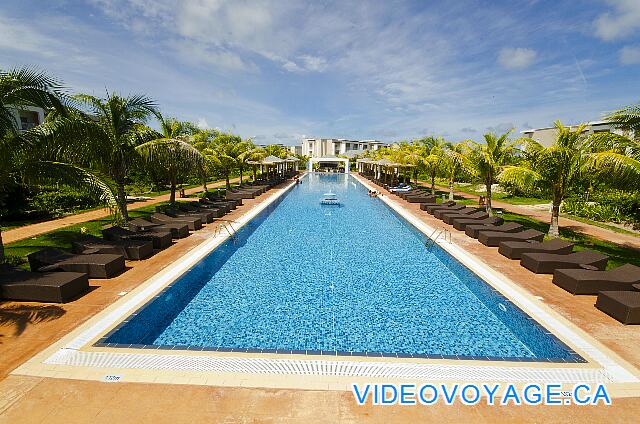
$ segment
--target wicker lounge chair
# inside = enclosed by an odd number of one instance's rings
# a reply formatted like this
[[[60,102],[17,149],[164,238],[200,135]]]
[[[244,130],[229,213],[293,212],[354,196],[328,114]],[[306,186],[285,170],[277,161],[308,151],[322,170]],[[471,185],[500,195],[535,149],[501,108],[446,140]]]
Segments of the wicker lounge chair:
[[[539,231],[531,229],[527,229],[523,231],[511,233],[511,232],[480,231],[478,237],[478,241],[483,244],[490,247],[498,247],[501,241],[515,241],[532,240],[541,242],[544,238],[545,234]]]
[[[608,260],[608,256],[589,250],[580,251],[564,255],[563,254],[541,253],[523,253],[520,261],[521,265],[535,273],[542,274],[552,274],[557,269],[578,269],[605,270]]]
[[[238,207],[235,201],[215,200],[210,200],[207,198],[202,198],[200,199],[199,200],[199,204],[207,206],[208,205],[216,207],[225,208],[227,208],[226,212],[231,212],[229,211],[234,210]]]
[[[229,213],[232,209],[232,204],[228,203],[229,204],[214,204],[210,202],[204,201],[201,200],[194,204],[193,206],[206,209],[209,210],[219,210],[221,211],[223,215]],[[235,208],[235,205],[233,205],[233,208]]]
[[[466,216],[462,217],[456,217],[452,219],[452,224],[456,230],[464,231],[467,225],[480,225],[495,226],[503,224],[503,219],[500,217],[490,217],[482,219],[477,219]]]
[[[448,202],[441,203],[435,202],[431,203],[427,202],[420,205],[421,210],[429,212],[428,211],[431,209],[443,207],[452,206],[456,204],[454,201],[446,201]]]
[[[438,197],[430,195],[426,195],[408,196],[404,199],[410,203],[435,203],[435,202],[437,198]]]
[[[447,205],[446,204],[443,206],[427,207],[427,212],[432,215],[435,215],[435,212],[439,210],[454,211],[459,211],[467,208],[466,206],[461,204]]]
[[[172,234],[170,230],[162,232],[135,232],[117,226],[101,230],[104,239],[114,241],[123,240],[141,240],[152,241],[154,249],[158,249],[160,250],[172,245]]]
[[[441,219],[446,223],[451,225],[455,219],[463,218],[474,220],[480,220],[484,219],[489,218],[488,214],[484,211],[473,208],[476,211],[471,213],[465,214],[447,213],[443,215]]]
[[[213,213],[209,212],[189,212],[181,210],[176,208],[167,207],[165,208],[157,208],[156,211],[163,213],[171,217],[178,218],[200,218],[202,223],[205,224],[213,222],[214,218]]]
[[[468,207],[464,207],[464,208],[457,210],[441,209],[435,209],[433,215],[437,218],[443,220],[444,216],[449,215],[469,215],[478,211],[476,208]]]
[[[37,272],[61,270],[62,271],[82,273],[87,274],[89,278],[110,278],[119,274],[125,270],[125,259],[123,255],[119,254],[105,254],[101,253],[89,254],[74,254],[55,248],[46,248],[39,251],[32,253],[27,256],[31,270]]]
[[[164,224],[176,224],[187,225],[189,229],[193,231],[198,230],[202,228],[202,220],[197,217],[183,217],[177,218],[171,217],[165,214],[159,212],[151,214],[150,218],[152,222]]]
[[[630,264],[626,264],[611,270],[605,271],[595,271],[583,269],[558,269],[554,271],[553,283],[573,294],[596,294],[601,291],[631,290],[634,284],[640,284],[640,267]]]
[[[498,252],[504,256],[511,259],[520,259],[523,253],[546,253],[567,254],[572,253],[573,247],[572,243],[559,239],[552,239],[544,242],[526,241],[504,241],[499,244]]]
[[[508,232],[520,232],[525,228],[521,225],[516,223],[508,222],[501,225],[487,225],[479,224],[467,225],[465,228],[465,234],[473,238],[477,239],[480,231]]]
[[[74,252],[81,254],[88,250],[92,253],[107,253],[122,254],[126,259],[133,260],[139,260],[147,258],[153,254],[153,244],[151,241],[139,240],[132,240],[110,241],[90,235],[85,235],[72,242]]]
[[[595,306],[602,311],[624,324],[640,324],[640,291],[603,291],[598,294]],[[635,287],[636,290],[640,290],[640,287]]]
[[[7,300],[64,303],[72,300],[88,290],[89,287],[87,274],[74,272],[34,272],[26,271],[6,265],[0,265],[0,297]]]
[[[224,212],[220,209],[211,207],[207,208],[201,207],[196,204],[192,205],[188,204],[178,204],[177,206],[179,210],[190,213],[198,213],[209,214],[214,218],[218,218],[223,216]]]
[[[189,234],[189,229],[187,224],[176,223],[172,224],[168,223],[164,224],[151,222],[141,218],[136,218],[128,221],[129,229],[135,232],[165,232],[169,231],[174,239],[187,237]]]

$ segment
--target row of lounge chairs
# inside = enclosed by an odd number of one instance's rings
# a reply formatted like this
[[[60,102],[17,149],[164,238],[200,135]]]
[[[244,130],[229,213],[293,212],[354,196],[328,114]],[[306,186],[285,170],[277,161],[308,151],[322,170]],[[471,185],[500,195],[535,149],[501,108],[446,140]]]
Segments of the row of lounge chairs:
[[[601,253],[590,250],[575,251],[572,243],[559,239],[544,240],[544,233],[512,222],[504,223],[501,217],[491,217],[483,210],[449,202],[437,203],[435,195],[428,198],[423,190],[416,189],[402,192],[390,191],[406,200],[414,196],[425,196],[426,201],[421,202],[420,208],[458,230],[464,231],[467,236],[478,239],[484,245],[498,248],[498,252],[508,258],[520,261],[520,265],[535,273],[542,274],[553,274],[553,283],[575,295],[597,295],[596,307],[625,324],[640,324],[640,267],[630,264],[626,264],[611,270],[605,271],[609,258]]]
[[[6,264],[0,264],[0,299],[22,301],[29,301],[63,303],[74,299],[89,291],[89,279],[106,279],[114,277],[126,271],[125,260],[140,260],[148,258],[158,251],[171,246],[174,239],[187,237],[191,231],[198,231],[205,224],[210,223],[242,205],[242,199],[253,198],[263,193],[273,186],[282,182],[283,178],[275,178],[250,185],[246,184],[227,192],[224,197],[208,191],[199,201],[188,204],[179,204],[172,208],[160,208],[147,219],[136,218],[129,221],[128,229],[114,226],[102,230],[102,237],[83,235],[72,242],[73,253],[55,248],[46,248],[28,255],[31,272]]]

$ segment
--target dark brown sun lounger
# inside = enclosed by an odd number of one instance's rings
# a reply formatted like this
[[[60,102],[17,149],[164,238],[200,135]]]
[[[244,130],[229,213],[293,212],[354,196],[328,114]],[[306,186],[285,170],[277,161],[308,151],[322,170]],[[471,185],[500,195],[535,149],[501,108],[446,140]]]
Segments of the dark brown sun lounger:
[[[428,203],[435,202],[437,198],[435,197],[437,196],[427,195],[422,195],[418,196],[408,196],[404,199],[410,203]]]
[[[606,271],[598,271],[582,269],[558,269],[554,271],[553,283],[573,294],[596,294],[601,291],[631,290],[634,284],[640,284],[640,267],[630,264],[626,264],[616,268]]]
[[[230,212],[231,210],[235,210],[238,206],[235,201],[229,200],[228,201],[222,200],[210,200],[207,198],[202,198],[200,199],[199,200],[199,204],[204,205],[210,205],[216,207],[226,207],[229,209],[225,212]]]
[[[211,216],[211,223],[214,218],[218,218],[223,216],[224,212],[217,208],[211,208],[213,207],[207,208],[201,207],[196,204],[195,205],[183,204],[178,204],[177,206],[179,210],[189,213],[197,213],[206,214]]]
[[[488,217],[483,219],[479,219],[471,218],[468,216],[464,216],[462,217],[456,217],[452,219],[452,224],[456,230],[465,230],[467,225],[488,225],[495,226],[503,224],[503,219],[500,217]]]
[[[141,218],[136,218],[129,221],[128,224],[131,231],[138,232],[165,232],[169,231],[174,239],[187,237],[189,234],[189,229],[187,224],[177,223],[154,223]]]
[[[461,204],[455,204],[453,205],[447,206],[431,207],[427,207],[427,212],[430,214],[435,215],[435,212],[439,210],[456,211],[458,211],[462,210],[466,208],[466,206]]]
[[[473,208],[470,208],[476,211],[467,214],[463,214],[449,213],[443,214],[441,219],[448,224],[453,224],[453,221],[458,218],[463,218],[479,220],[485,219],[489,217],[487,213],[484,211]]]
[[[437,219],[443,219],[447,215],[469,215],[478,211],[478,209],[471,207],[465,207],[458,210],[440,209],[436,209],[433,214]]]
[[[446,201],[448,202],[440,203],[435,202],[431,203],[424,203],[420,205],[421,210],[429,212],[430,210],[439,208],[452,206],[456,204],[454,201]]]
[[[141,240],[152,241],[154,249],[163,249],[170,246],[172,242],[172,234],[169,230],[162,232],[135,232],[117,226],[102,230],[103,237],[107,240],[115,241],[120,240]]]
[[[552,239],[543,242],[529,241],[504,241],[499,244],[498,252],[504,256],[511,259],[520,259],[523,253],[546,253],[567,254],[572,253],[574,244],[561,239]]]
[[[467,225],[465,228],[465,234],[473,238],[478,238],[479,232],[482,231],[507,232],[518,232],[523,230],[525,228],[521,225],[513,222],[508,222],[501,225],[485,225],[479,224]]]
[[[640,291],[603,291],[598,294],[595,306],[602,311],[624,324],[640,324]],[[640,287],[633,287],[637,290],[640,290]]]
[[[221,210],[223,215],[229,213],[233,209],[235,209],[235,205],[230,204],[232,203],[222,204],[223,203],[214,204],[210,202],[206,202],[201,200],[197,202],[193,202],[193,206],[210,210]]]
[[[139,240],[130,240],[110,241],[90,235],[85,235],[72,242],[73,248],[75,252],[81,254],[89,249],[93,253],[109,253],[122,254],[126,259],[133,260],[139,260],[147,258],[153,254],[153,244],[151,241]]]
[[[478,237],[478,241],[483,244],[490,247],[495,247],[499,246],[500,242],[507,241],[516,241],[529,240],[542,241],[545,234],[539,231],[531,229],[528,229],[523,231],[514,233],[508,232],[480,231]]]
[[[74,272],[30,272],[6,265],[0,265],[0,297],[7,300],[64,303],[72,300],[88,290],[89,287],[87,274]]]
[[[123,255],[119,254],[98,253],[92,254],[74,254],[55,248],[46,248],[39,251],[32,253],[27,256],[31,270],[36,272],[60,270],[70,272],[85,273],[91,278],[110,278],[121,273],[125,268],[125,259]]]
[[[178,218],[184,218],[182,217],[191,218],[200,218],[203,224],[205,224],[213,222],[214,218],[213,214],[209,212],[191,212],[183,211],[179,209],[167,207],[162,209],[157,208],[157,212],[161,212],[171,217]]]
[[[176,224],[187,225],[189,229],[193,231],[198,230],[202,228],[202,220],[197,217],[183,217],[177,218],[171,217],[165,214],[156,212],[156,213],[151,214],[150,218],[152,222],[164,224]]]
[[[522,266],[538,274],[551,274],[557,269],[576,269],[580,268],[596,270],[605,270],[608,260],[608,256],[589,250],[580,251],[564,255],[560,254],[544,253],[523,253],[520,262]]]

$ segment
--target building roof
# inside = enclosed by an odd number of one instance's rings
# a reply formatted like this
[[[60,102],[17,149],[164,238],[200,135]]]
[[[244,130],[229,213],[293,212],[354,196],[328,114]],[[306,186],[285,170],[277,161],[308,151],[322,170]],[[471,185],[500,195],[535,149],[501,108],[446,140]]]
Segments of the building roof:
[[[591,126],[604,125],[611,124],[610,121],[604,120],[599,120],[597,121],[591,121],[586,123],[586,125]],[[550,127],[546,127],[531,129],[522,130],[521,133],[530,133],[538,131],[546,130],[555,128],[555,126],[548,126]],[[580,124],[573,124],[571,125],[566,125],[569,127],[576,127]]]

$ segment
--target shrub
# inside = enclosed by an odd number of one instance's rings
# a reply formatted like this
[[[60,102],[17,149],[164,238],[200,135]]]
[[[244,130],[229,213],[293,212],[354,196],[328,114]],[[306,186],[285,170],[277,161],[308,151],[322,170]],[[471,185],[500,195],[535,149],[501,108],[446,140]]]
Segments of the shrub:
[[[42,191],[34,196],[30,202],[31,208],[40,211],[46,211],[52,215],[57,215],[95,207],[101,203],[88,193],[64,187],[54,190]]]
[[[617,190],[608,190],[606,191],[596,191],[590,197],[589,202],[586,202],[583,196],[576,196],[567,198],[563,204],[563,212],[574,215],[604,222],[626,223],[636,227],[640,225],[640,193],[636,192],[629,192]]]

